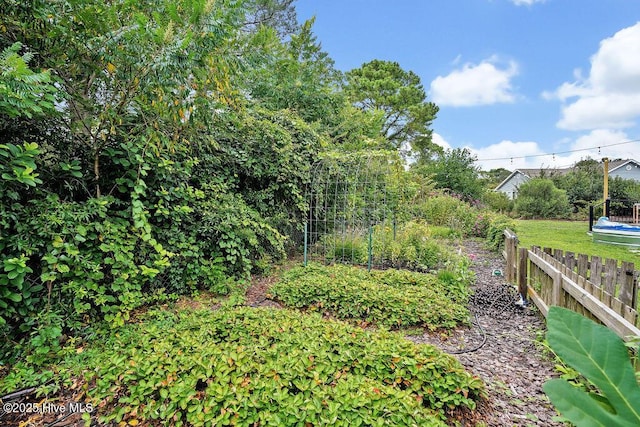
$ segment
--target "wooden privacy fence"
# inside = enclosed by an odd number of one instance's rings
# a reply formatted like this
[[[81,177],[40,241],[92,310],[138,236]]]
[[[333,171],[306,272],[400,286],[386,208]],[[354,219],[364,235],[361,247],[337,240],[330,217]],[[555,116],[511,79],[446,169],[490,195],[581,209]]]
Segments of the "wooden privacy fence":
[[[634,270],[634,263],[624,262],[619,266],[616,260],[600,258],[596,256],[578,255],[548,248],[543,249],[536,247],[529,249],[518,247],[517,236],[509,230],[504,230],[505,244],[503,255],[506,261],[505,277],[508,282],[517,284],[520,293],[535,303],[546,318],[550,305],[561,306],[580,313],[605,325],[624,339],[640,335],[640,317],[637,310],[638,304],[638,280],[639,272]]]

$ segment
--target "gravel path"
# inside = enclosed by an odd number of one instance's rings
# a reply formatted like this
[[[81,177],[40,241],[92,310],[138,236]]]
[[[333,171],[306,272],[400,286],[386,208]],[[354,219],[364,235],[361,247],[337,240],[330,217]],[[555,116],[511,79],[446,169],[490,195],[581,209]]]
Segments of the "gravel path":
[[[474,316],[474,326],[457,330],[447,335],[437,334],[409,336],[412,341],[420,343],[431,343],[456,356],[466,368],[483,379],[488,387],[490,409],[486,415],[486,423],[491,427],[524,426],[563,426],[560,422],[552,421],[557,414],[542,390],[542,384],[548,379],[556,376],[552,361],[544,357],[535,342],[545,332],[545,323],[540,313],[533,307],[520,308],[514,304],[519,298],[514,288],[506,283],[503,276],[494,274],[495,270],[504,271],[504,260],[497,254],[485,249],[482,243],[466,240],[462,249],[472,260],[471,268],[476,274],[473,297],[470,302],[470,309]]]

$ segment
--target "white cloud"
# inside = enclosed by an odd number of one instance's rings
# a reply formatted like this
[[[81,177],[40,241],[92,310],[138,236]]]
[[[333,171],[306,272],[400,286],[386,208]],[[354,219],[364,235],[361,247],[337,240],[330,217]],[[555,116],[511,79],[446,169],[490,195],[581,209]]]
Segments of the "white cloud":
[[[492,57],[477,64],[466,63],[460,68],[453,71],[446,76],[439,76],[431,82],[431,96],[434,102],[440,106],[468,106],[487,105],[499,103],[513,103],[517,97],[513,92],[511,80],[518,74],[518,66],[513,60],[501,69],[496,58]]]
[[[562,116],[557,123],[558,128],[570,130],[587,130],[604,128],[617,129],[632,127],[640,115],[640,22],[632,26],[621,30],[611,37],[602,41],[598,51],[591,58],[591,68],[588,78],[582,78],[579,72],[575,75],[576,81],[564,83],[552,93],[545,92],[542,96],[548,99],[559,99],[566,103],[562,109]]]
[[[588,158],[600,161],[605,157],[612,159],[632,159],[640,160],[637,153],[640,153],[640,141],[632,141],[626,133],[620,130],[598,129],[580,136],[574,140],[563,141],[555,153],[548,149],[542,149],[537,142],[517,142],[506,140],[481,148],[466,147],[478,158],[477,166],[486,171],[493,169],[504,168],[512,171],[516,169],[565,168],[570,167],[579,161]]]
[[[517,6],[521,6],[523,5],[530,6],[536,3],[542,3],[546,1],[547,0],[511,0],[511,2],[515,4]]]
[[[433,143],[442,147],[447,150],[450,150],[452,147],[441,135],[433,131],[432,136],[432,141]]]
[[[472,147],[467,147],[478,159],[477,165],[483,170],[487,170],[502,168],[513,170],[520,168],[534,168],[539,166],[540,162],[539,156],[545,153],[540,148],[538,143],[529,141],[517,142],[506,140],[501,141],[501,142],[477,149]]]
[[[592,131],[588,134],[578,137],[571,146],[570,150],[580,150],[570,154],[568,157],[573,163],[587,157],[599,160],[605,157],[612,159],[624,159],[637,158],[640,151],[640,141],[629,142],[632,141],[625,132],[618,130],[597,129]]]

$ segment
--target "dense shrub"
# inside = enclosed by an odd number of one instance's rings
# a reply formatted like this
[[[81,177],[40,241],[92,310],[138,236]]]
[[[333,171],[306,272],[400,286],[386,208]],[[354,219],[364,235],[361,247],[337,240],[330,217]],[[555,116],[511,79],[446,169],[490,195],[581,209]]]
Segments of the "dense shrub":
[[[430,224],[441,226],[447,226],[457,230],[462,233],[465,229],[458,226],[465,223],[464,219],[469,209],[469,204],[459,198],[453,196],[442,194],[434,194],[433,196],[426,199],[419,205],[415,209],[416,216],[426,221]]]
[[[504,214],[508,214],[513,210],[514,206],[514,201],[509,198],[505,193],[498,191],[486,191],[482,197],[482,202],[489,208],[494,211]]]
[[[471,237],[487,238],[491,241],[494,237],[489,235],[495,233],[495,229],[509,223],[508,217],[504,215],[478,205],[466,202],[457,197],[449,195],[435,195],[422,203],[416,207],[416,214],[430,225],[445,226],[454,231],[458,236]]]
[[[360,320],[393,327],[418,325],[433,329],[444,327],[452,327],[468,321],[468,313],[466,306],[468,291],[468,284],[461,276],[457,276],[460,280],[441,280],[435,275],[388,270],[368,272],[364,269],[340,265],[326,267],[316,264],[310,264],[305,267],[297,267],[285,273],[282,277],[270,290],[271,295],[290,307],[330,311],[339,318]]]
[[[570,211],[570,207],[566,191],[556,188],[552,180],[548,179],[536,178],[522,184],[519,188],[518,195],[515,205],[515,210],[517,214],[525,218],[564,218],[568,217]]]

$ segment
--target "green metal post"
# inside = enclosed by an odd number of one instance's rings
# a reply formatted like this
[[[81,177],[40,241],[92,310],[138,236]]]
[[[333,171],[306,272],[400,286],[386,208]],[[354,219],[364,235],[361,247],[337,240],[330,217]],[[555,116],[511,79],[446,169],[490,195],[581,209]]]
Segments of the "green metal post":
[[[307,264],[307,255],[308,235],[308,224],[306,221],[304,224],[304,262],[303,264],[306,268]]]
[[[372,267],[372,227],[370,224],[369,229],[368,249],[368,271],[371,271]]]

